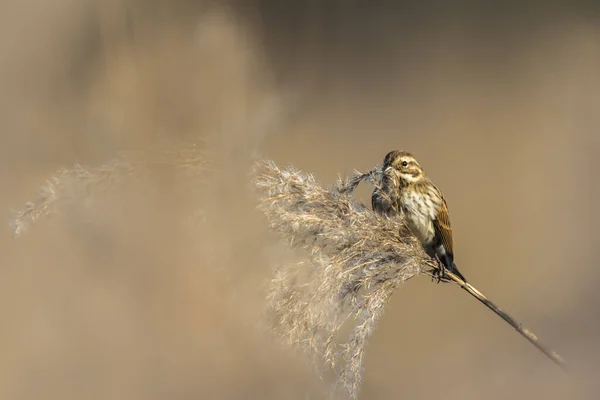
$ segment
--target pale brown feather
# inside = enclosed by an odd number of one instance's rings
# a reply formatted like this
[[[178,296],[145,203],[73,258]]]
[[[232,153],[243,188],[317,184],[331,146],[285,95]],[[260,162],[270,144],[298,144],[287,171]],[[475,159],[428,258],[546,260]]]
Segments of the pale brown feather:
[[[453,249],[453,238],[451,224],[447,205],[445,199],[442,198],[443,202],[440,208],[434,221],[433,220],[434,227],[442,243],[446,250],[446,252],[452,255],[454,254]]]

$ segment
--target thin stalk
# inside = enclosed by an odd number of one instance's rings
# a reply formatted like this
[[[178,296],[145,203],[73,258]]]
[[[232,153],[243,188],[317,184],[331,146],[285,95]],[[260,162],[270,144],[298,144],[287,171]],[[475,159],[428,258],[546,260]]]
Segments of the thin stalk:
[[[505,321],[550,359],[562,368],[566,370],[568,367],[565,361],[557,352],[542,344],[536,335],[501,309],[478,290],[470,284],[464,281],[454,274],[449,271],[446,271],[446,276],[457,284],[463,289],[482,303]]]

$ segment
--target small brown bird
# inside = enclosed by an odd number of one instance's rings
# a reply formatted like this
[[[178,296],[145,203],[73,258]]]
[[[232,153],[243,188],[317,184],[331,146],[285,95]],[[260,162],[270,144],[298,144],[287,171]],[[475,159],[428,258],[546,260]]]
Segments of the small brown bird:
[[[437,259],[440,265],[440,278],[444,277],[446,269],[459,277],[466,282],[465,278],[459,271],[454,262],[453,241],[452,231],[446,202],[441,192],[426,176],[422,168],[411,153],[396,150],[388,153],[384,159],[381,180],[372,195],[372,207],[375,212],[389,217],[400,214],[404,215],[407,224],[412,233],[418,238],[427,254]]]

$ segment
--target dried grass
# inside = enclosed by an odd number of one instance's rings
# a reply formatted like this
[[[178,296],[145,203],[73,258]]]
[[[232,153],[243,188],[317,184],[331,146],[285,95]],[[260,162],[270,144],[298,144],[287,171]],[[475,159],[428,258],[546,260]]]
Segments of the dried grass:
[[[360,181],[376,179],[377,170],[364,174],[357,173],[348,179],[340,180],[330,189],[323,188],[313,176],[290,168],[281,170],[272,162],[263,160],[256,163],[254,182],[262,193],[259,207],[267,217],[271,229],[287,238],[292,246],[307,249],[310,255],[309,261],[278,268],[269,288],[267,317],[275,333],[285,338],[292,344],[304,349],[337,372],[337,388],[343,388],[353,398],[357,397],[360,385],[366,344],[395,289],[411,278],[424,273],[431,274],[436,267],[400,218],[382,218],[354,199],[351,194]],[[350,335],[341,339],[345,322],[352,325]]]
[[[208,167],[208,162],[205,153],[200,146],[188,144],[180,147],[166,147],[158,153],[122,153],[115,159],[98,167],[91,168],[76,164],[70,168],[61,168],[38,189],[38,194],[36,199],[25,204],[23,208],[13,212],[13,217],[9,223],[14,238],[19,238],[29,230],[30,226],[39,220],[63,213],[71,206],[89,205],[94,197],[102,193],[116,190],[133,181],[145,178],[157,170],[166,168],[172,171],[177,179],[176,184],[183,185],[192,192],[199,191],[204,180]]]

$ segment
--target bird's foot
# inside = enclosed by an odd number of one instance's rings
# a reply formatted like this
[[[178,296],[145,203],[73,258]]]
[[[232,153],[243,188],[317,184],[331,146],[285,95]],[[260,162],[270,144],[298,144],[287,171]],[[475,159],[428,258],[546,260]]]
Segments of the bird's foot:
[[[435,258],[438,268],[433,271],[432,277],[432,281],[437,279],[437,280],[438,285],[441,281],[448,282],[449,280],[447,276],[447,268],[439,258],[436,254]]]

